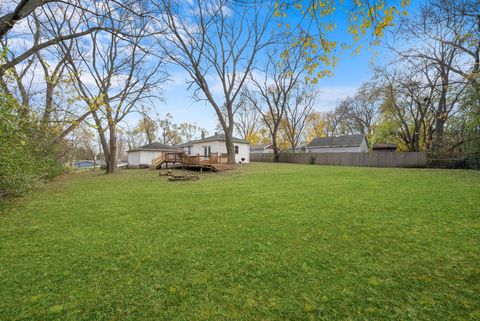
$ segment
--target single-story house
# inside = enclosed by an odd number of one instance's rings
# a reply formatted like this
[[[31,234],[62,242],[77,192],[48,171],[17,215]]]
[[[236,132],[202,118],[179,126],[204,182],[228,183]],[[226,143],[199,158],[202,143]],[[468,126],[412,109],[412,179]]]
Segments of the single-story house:
[[[151,166],[152,160],[167,152],[175,152],[182,151],[181,149],[173,147],[169,145],[156,142],[151,143],[134,149],[127,150],[128,158],[128,167],[138,167]]]
[[[195,140],[190,141],[179,145],[183,150],[185,154],[190,155],[198,155],[206,157],[214,153],[225,154],[227,153],[225,135],[215,133],[215,135],[207,137],[206,138],[203,134],[201,139]],[[249,163],[250,142],[239,138],[233,137],[234,148],[235,152],[235,163]]]
[[[256,144],[250,146],[250,153],[272,153],[274,152],[272,144]]]
[[[326,153],[351,152],[355,153],[359,153],[368,152],[368,141],[366,135],[362,134],[358,134],[354,135],[350,135],[329,137],[317,137],[313,139],[307,146],[307,152]]]

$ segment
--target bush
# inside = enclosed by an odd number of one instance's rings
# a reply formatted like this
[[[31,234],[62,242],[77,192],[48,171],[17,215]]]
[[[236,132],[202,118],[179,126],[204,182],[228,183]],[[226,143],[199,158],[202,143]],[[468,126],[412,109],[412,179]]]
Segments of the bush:
[[[480,169],[480,153],[469,153],[471,154],[463,153],[429,153],[428,156],[428,167],[433,168],[456,169]]]
[[[12,195],[18,195],[23,193],[32,188],[44,179],[49,179],[58,174],[62,167],[55,161],[52,147],[45,147],[45,137],[30,116],[21,116],[18,112],[19,108],[15,101],[8,96],[0,94],[0,140],[0,198]]]

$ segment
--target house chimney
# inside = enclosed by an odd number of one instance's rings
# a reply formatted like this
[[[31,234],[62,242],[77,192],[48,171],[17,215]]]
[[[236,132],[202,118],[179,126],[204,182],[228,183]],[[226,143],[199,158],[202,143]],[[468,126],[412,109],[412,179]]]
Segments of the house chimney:
[[[201,139],[204,139],[205,137],[205,132],[203,129],[201,132]]]

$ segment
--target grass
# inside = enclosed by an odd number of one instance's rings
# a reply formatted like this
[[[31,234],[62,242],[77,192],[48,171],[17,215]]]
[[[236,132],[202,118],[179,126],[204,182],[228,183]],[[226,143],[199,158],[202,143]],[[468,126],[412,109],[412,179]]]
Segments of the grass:
[[[203,174],[199,182],[171,182],[149,170],[123,170],[113,177],[95,173],[79,173],[62,176],[33,195],[4,204],[0,214],[0,320],[480,320],[480,173],[469,171],[387,169],[278,164],[249,164],[236,171],[219,174]]]

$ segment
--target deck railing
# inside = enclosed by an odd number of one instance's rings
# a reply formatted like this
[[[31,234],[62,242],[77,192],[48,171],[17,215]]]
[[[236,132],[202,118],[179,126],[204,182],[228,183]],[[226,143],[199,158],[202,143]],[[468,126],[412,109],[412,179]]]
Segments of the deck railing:
[[[207,157],[199,155],[185,155],[183,159],[183,163],[186,165],[201,165],[222,164],[226,164],[228,161],[227,155],[216,153],[215,154],[211,154]]]
[[[228,158],[227,154],[215,153],[210,154],[208,157],[202,156],[198,154],[196,155],[187,155],[182,152],[167,152],[160,155],[152,160],[152,168],[157,168],[164,163],[191,165],[203,165],[224,164],[228,164]]]
[[[211,153],[209,156],[205,157],[198,154],[196,155],[183,155],[183,159],[182,163],[186,165],[203,165],[220,164],[224,164],[228,163],[228,158],[226,154],[215,153]]]

